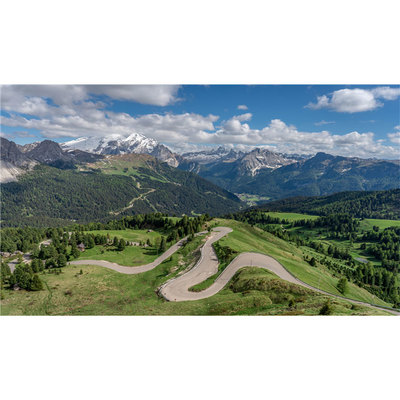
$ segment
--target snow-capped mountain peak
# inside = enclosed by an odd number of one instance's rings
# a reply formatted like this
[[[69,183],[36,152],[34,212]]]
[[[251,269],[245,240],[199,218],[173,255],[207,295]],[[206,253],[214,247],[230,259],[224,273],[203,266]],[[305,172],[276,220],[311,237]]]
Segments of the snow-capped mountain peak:
[[[158,143],[156,140],[148,138],[138,133],[134,132],[127,137],[117,134],[111,134],[105,137],[82,137],[62,144],[62,147],[67,150],[77,149],[102,154],[115,154],[138,153],[148,153],[154,150]]]
[[[98,154],[109,155],[138,153],[150,154],[172,166],[176,166],[180,163],[176,159],[174,154],[166,147],[158,143],[155,139],[149,138],[137,132],[133,132],[128,137],[118,134],[111,134],[106,137],[83,137],[61,144],[62,148],[67,151],[72,150],[82,150]]]

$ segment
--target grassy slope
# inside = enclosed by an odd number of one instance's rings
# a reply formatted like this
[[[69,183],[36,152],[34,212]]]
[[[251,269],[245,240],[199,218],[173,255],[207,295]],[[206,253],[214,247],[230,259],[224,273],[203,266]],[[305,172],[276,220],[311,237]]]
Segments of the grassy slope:
[[[338,279],[332,276],[329,270],[321,267],[319,268],[312,267],[307,263],[303,259],[302,251],[295,246],[257,228],[253,228],[244,224],[231,220],[217,220],[216,225],[233,227],[233,232],[220,240],[220,245],[227,245],[239,252],[258,252],[266,254],[275,258],[296,277],[309,284],[333,294],[340,295],[336,287]],[[375,304],[389,306],[386,302],[377,298],[367,291],[351,283],[345,296],[353,299],[370,302]]]
[[[380,229],[384,229],[388,227],[399,227],[400,225],[400,221],[396,220],[378,219],[366,219],[362,221],[361,220],[360,228],[367,230],[372,230],[373,225],[374,226],[378,226]]]
[[[264,213],[271,216],[275,218],[286,219],[290,221],[294,221],[308,219],[314,219],[318,218],[318,216],[312,215],[295,213],[281,212],[268,212]]]
[[[367,230],[372,230],[373,226],[377,226],[381,229],[384,229],[388,227],[400,227],[400,220],[378,219],[362,219],[360,225],[360,229]],[[275,217],[292,221],[307,219],[315,219],[319,216],[314,215],[286,212],[266,212],[265,214],[272,216],[270,217]]]
[[[149,263],[155,260],[159,255],[154,248],[142,248],[138,246],[128,246],[121,252],[114,250],[107,251],[107,246],[95,246],[93,249],[89,249],[82,253],[79,259],[83,259],[104,260],[121,264],[121,265],[136,266]],[[154,245],[156,237],[160,238],[161,234],[157,231],[149,232],[146,230],[96,230],[89,233],[107,235],[108,233],[112,239],[114,236],[125,239],[125,240],[138,242],[145,241],[149,238]]]

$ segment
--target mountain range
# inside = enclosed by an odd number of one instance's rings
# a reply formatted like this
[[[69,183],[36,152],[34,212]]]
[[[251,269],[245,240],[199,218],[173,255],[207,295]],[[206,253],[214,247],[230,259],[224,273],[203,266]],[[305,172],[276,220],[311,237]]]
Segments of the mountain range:
[[[254,204],[263,200],[274,200],[292,196],[315,195],[326,195],[337,192],[352,190],[384,190],[400,187],[400,164],[398,160],[383,160],[336,156],[324,153],[313,155],[303,155],[283,154],[263,148],[256,148],[247,152],[221,146],[215,149],[177,154],[171,151],[168,147],[138,133],[133,133],[126,137],[114,133],[106,137],[83,137],[59,144],[48,140],[20,146],[3,138],[2,143],[2,182],[15,180],[23,173],[30,170],[40,162],[62,169],[75,168],[79,165],[100,160],[109,155],[148,154],[171,167],[176,171],[181,170],[194,173],[222,188],[238,195],[251,197]]]
[[[245,177],[234,182],[230,189],[235,192],[251,193],[276,199],[295,196],[318,196],[347,191],[386,190],[400,187],[400,165],[399,161],[364,159],[353,157],[334,156],[321,152],[308,159],[298,161],[271,171],[262,171],[254,178]]]

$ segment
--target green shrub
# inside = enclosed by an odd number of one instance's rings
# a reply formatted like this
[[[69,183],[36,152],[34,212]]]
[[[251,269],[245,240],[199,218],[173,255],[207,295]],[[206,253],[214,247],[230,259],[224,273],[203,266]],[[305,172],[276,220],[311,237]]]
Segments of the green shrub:
[[[319,312],[319,315],[332,315],[333,312],[333,308],[330,302],[330,300],[327,300],[321,308]]]

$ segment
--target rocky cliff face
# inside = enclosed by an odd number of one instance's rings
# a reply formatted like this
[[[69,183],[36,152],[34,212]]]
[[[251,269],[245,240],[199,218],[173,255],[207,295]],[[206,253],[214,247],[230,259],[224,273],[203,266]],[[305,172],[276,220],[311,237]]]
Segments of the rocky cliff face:
[[[254,176],[262,169],[274,170],[283,166],[291,164],[297,161],[296,160],[286,157],[281,154],[273,152],[273,151],[257,148],[242,157],[238,166],[239,174],[243,175],[247,175]]]
[[[29,158],[34,159],[40,162],[48,164],[54,162],[58,160],[67,161],[71,161],[71,156],[64,152],[58,143],[54,142],[50,140],[45,140],[41,142],[31,150],[25,153]]]
[[[4,138],[0,138],[0,167],[1,171],[0,176],[0,182],[4,183],[17,180],[18,176],[31,169],[38,163],[33,160],[20,151],[18,147],[15,143]]]

